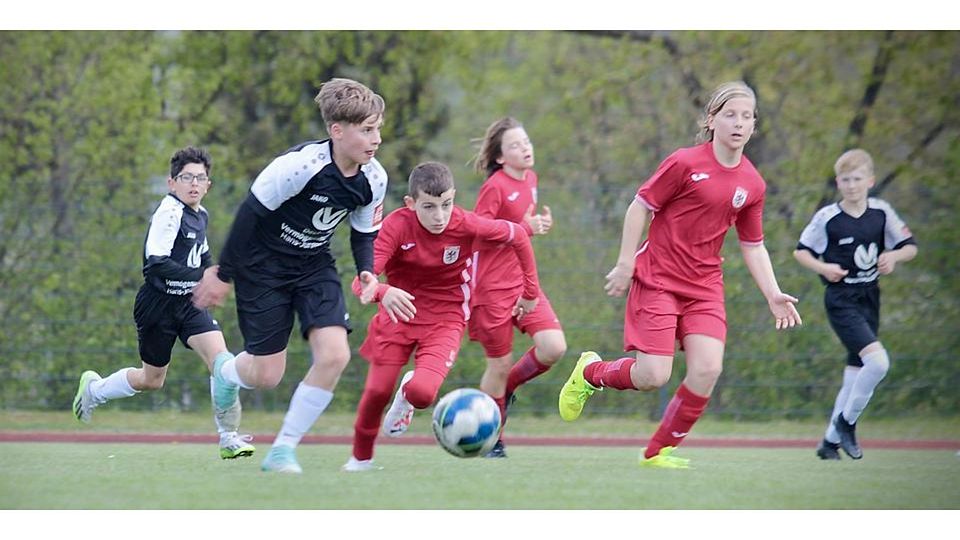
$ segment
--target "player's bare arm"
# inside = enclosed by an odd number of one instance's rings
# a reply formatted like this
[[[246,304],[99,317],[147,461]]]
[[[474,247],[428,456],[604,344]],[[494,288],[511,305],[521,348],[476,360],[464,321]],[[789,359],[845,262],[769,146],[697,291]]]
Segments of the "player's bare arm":
[[[771,312],[775,318],[777,330],[790,328],[803,324],[795,305],[798,299],[781,291],[777,282],[767,250],[763,244],[750,244],[740,243],[741,251],[745,262],[753,278],[766,299]]]
[[[636,252],[648,223],[649,212],[645,206],[635,198],[629,206],[625,215],[619,256],[616,265],[606,276],[605,290],[609,296],[622,296],[629,289],[634,272]]]

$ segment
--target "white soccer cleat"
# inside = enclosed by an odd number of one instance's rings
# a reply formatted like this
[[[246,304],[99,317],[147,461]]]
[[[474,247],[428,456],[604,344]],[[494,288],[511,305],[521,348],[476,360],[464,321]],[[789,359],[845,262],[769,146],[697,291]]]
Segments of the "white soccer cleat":
[[[408,371],[402,378],[398,389],[392,404],[385,415],[382,430],[384,434],[389,437],[398,437],[407,431],[411,422],[415,408],[403,397],[403,386],[413,377],[414,371]]]
[[[255,447],[250,443],[253,439],[252,435],[245,434],[241,435],[235,432],[225,432],[221,434],[219,448],[221,459],[234,459],[240,457],[247,457],[253,455],[255,451]]]
[[[345,472],[361,472],[383,470],[383,466],[378,466],[373,463],[373,459],[365,460],[357,460],[355,457],[351,456],[347,462],[340,469]]]
[[[91,421],[93,409],[103,402],[95,400],[91,393],[90,388],[91,383],[102,379],[96,372],[88,370],[83,372],[80,379],[77,392],[73,401],[73,412],[75,417],[80,421],[87,424]]]

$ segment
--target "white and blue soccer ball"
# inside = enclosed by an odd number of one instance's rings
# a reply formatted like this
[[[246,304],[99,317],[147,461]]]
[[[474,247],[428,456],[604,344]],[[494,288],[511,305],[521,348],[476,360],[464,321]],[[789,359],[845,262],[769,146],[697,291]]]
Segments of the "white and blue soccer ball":
[[[501,417],[499,408],[494,400],[484,392],[471,388],[462,388],[450,392],[439,400],[433,411],[432,424],[434,433],[439,445],[452,455],[465,458],[483,455],[490,451],[498,440]]]

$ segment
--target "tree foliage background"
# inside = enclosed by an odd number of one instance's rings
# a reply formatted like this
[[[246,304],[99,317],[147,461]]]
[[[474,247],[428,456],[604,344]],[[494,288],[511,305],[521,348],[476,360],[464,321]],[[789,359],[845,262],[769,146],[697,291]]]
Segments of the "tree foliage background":
[[[804,328],[777,334],[763,300],[741,262],[733,232],[725,245],[729,331],[725,370],[710,410],[739,417],[821,416],[830,409],[844,363],[844,352],[824,319],[820,281],[793,261],[791,253],[802,228],[819,207],[837,199],[831,166],[841,151],[859,145],[874,155],[878,179],[875,195],[891,201],[919,239],[920,255],[881,280],[884,297],[881,337],[895,361],[870,410],[877,415],[960,412],[958,350],[958,178],[960,167],[960,32],[497,31],[219,32],[18,32],[0,33],[0,245],[0,408],[66,408],[84,368],[106,373],[139,363],[132,314],[148,217],[163,194],[170,154],[186,144],[204,145],[212,152],[214,184],[203,205],[211,212],[211,243],[216,256],[239,204],[257,173],[278,153],[299,142],[326,137],[313,97],[322,82],[336,76],[358,79],[382,95],[387,102],[384,142],[378,157],[391,176],[388,210],[399,206],[409,170],[427,159],[448,162],[457,177],[459,204],[471,208],[482,177],[471,170],[476,141],[492,121],[507,114],[521,119],[536,146],[541,203],[551,206],[557,224],[550,235],[534,239],[543,284],[564,324],[570,349],[562,364],[523,389],[516,410],[551,414],[557,392],[579,352],[591,348],[608,357],[621,351],[623,300],[604,296],[603,277],[615,260],[623,214],[637,187],[674,148],[693,144],[700,112],[711,89],[723,81],[742,78],[757,90],[761,126],[745,151],[769,183],[764,232],[783,290],[800,297]],[[116,403],[116,407],[208,407],[205,370],[194,354],[177,345],[165,390]],[[282,409],[309,362],[309,352],[295,333],[284,382],[275,390],[243,393],[246,405]],[[654,395],[611,391],[595,397],[588,412],[655,415],[672,387]],[[483,365],[481,349],[467,341],[446,388],[478,384]],[[351,411],[358,401],[367,364],[356,354],[338,388],[334,407]],[[231,299],[215,312],[234,351],[243,348]],[[373,309],[351,301],[353,350],[360,346]],[[346,235],[338,233],[335,247],[345,282],[353,277]],[[530,340],[519,335],[513,351],[522,355]],[[673,385],[684,371],[679,353]]]

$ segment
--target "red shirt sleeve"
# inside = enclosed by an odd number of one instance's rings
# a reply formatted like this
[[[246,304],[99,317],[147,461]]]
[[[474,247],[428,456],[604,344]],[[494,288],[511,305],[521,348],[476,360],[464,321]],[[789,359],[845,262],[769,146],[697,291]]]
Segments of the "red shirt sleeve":
[[[659,211],[677,195],[683,186],[685,167],[680,163],[676,151],[665,159],[650,178],[639,187],[637,197],[653,211]]]
[[[496,185],[489,178],[481,187],[477,197],[474,212],[479,216],[495,220],[502,205],[502,194]]]
[[[750,204],[738,213],[735,224],[739,240],[743,243],[750,244],[758,244],[762,243],[764,238],[762,221],[765,197],[762,194],[758,199]]]
[[[513,248],[519,261],[523,278],[523,299],[534,299],[538,297],[540,291],[534,252],[528,235],[524,234],[518,224],[505,220],[493,220],[474,215],[467,214],[471,219],[477,240],[481,243],[496,244],[507,243]]]

